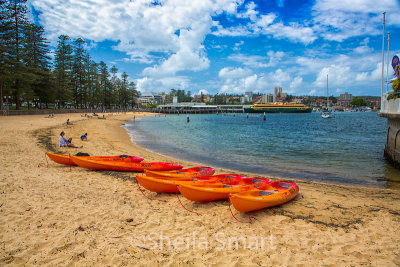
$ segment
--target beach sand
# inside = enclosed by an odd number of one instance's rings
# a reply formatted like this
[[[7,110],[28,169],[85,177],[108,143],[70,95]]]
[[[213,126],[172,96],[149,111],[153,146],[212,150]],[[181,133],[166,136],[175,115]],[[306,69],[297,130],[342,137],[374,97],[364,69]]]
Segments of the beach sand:
[[[143,157],[148,161],[168,161],[182,164],[186,167],[196,166],[195,163],[183,162],[152,153],[133,144],[125,129],[120,126],[130,119],[144,114],[109,114],[105,120],[83,118],[78,114],[63,114],[47,119],[45,115],[0,117],[0,193],[0,265],[125,265],[146,266],[150,265],[241,266],[358,266],[362,265],[395,266],[400,264],[400,191],[375,188],[362,188],[299,182],[300,194],[296,199],[284,205],[247,214],[239,214],[232,206],[232,211],[239,220],[247,222],[251,216],[256,218],[253,224],[241,223],[232,218],[227,201],[218,201],[207,203],[193,203],[181,197],[182,203],[189,209],[199,212],[201,216],[189,212],[181,207],[175,195],[157,194],[145,191],[146,195],[165,202],[150,200],[141,193],[133,179],[134,173],[104,172],[92,171],[78,167],[70,167],[57,164],[45,158],[45,151],[69,154],[84,152],[94,155],[111,155],[128,154]],[[62,130],[78,145],[84,145],[79,149],[58,147],[58,137]],[[79,136],[88,132],[88,142],[80,141]],[[68,117],[75,125],[68,126],[63,124]]]

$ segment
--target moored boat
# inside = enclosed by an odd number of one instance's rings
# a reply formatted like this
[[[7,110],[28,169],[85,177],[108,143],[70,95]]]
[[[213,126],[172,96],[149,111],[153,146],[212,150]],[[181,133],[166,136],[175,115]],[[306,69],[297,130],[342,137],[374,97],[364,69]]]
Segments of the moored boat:
[[[219,184],[223,183],[228,184],[238,180],[248,178],[242,175],[226,174],[222,174],[220,175],[206,176],[202,177],[198,177],[194,179],[188,179],[182,180],[170,179],[167,177],[153,177],[140,175],[136,175],[137,181],[145,188],[150,191],[160,193],[173,193],[177,192],[177,185],[203,185],[207,184],[211,186],[219,183]]]
[[[296,183],[292,182],[281,181],[277,181],[251,190],[234,194],[229,195],[230,200],[237,211],[242,212],[246,212],[253,211],[261,209],[286,203],[296,197],[299,191],[299,188]]]
[[[198,185],[194,186],[190,185],[178,185],[178,189],[183,196],[188,199],[194,201],[211,201],[220,199],[224,199],[228,198],[230,194],[238,193],[262,186],[271,182],[271,180],[264,178],[247,178],[227,184],[219,184],[215,186],[211,187],[207,185]]]
[[[202,166],[203,167],[195,167],[177,170],[169,171],[159,171],[145,170],[145,174],[148,176],[153,177],[161,177],[182,178],[191,178],[209,176],[213,175],[215,171],[214,169],[210,167],[206,167]]]
[[[81,157],[71,156],[71,160],[76,164],[81,167],[96,170],[106,170],[123,171],[138,172],[142,172],[147,169],[160,171],[165,170],[175,170],[183,168],[183,166],[178,164],[173,163],[161,162],[148,162],[144,163],[140,162],[136,163],[135,162],[117,161],[106,161],[86,159]]]
[[[144,160],[143,158],[132,156],[125,155],[121,155],[119,156],[78,156],[88,159],[106,161],[119,161],[136,162],[140,162]],[[47,152],[46,151],[46,155],[53,161],[57,163],[66,165],[75,166],[76,164],[72,161],[70,157],[72,155],[64,155]]]

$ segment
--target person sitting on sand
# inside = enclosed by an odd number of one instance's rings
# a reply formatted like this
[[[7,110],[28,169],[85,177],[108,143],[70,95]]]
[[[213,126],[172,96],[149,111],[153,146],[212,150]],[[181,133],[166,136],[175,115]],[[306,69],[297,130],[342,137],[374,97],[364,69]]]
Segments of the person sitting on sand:
[[[81,148],[84,146],[78,146],[74,144],[72,144],[72,138],[69,138],[68,140],[64,137],[65,135],[64,131],[63,131],[60,133],[59,142],[60,147],[70,147],[77,148]]]
[[[87,133],[84,134],[80,137],[81,141],[87,141]]]
[[[68,117],[66,124],[69,125],[73,125],[70,121]]]

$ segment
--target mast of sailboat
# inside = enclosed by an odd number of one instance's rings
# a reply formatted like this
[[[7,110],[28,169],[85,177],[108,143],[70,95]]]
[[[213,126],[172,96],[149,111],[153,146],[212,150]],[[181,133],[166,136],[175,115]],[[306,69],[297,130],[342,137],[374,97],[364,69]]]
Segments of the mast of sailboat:
[[[329,111],[329,101],[328,86],[328,73],[327,75],[327,111]]]

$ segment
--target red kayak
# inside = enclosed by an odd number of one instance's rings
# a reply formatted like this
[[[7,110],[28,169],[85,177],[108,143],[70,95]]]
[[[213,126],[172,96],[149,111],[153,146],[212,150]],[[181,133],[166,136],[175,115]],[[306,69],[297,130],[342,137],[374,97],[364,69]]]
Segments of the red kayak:
[[[211,186],[223,183],[228,184],[236,182],[237,180],[248,179],[247,177],[239,175],[231,174],[222,174],[218,175],[208,176],[202,177],[198,177],[194,179],[179,179],[181,180],[166,178],[168,177],[155,177],[139,175],[136,175],[136,178],[141,185],[148,190],[153,192],[162,193],[173,193],[177,192],[177,186],[182,184],[189,185],[203,185],[207,184],[207,185]]]
[[[177,186],[178,189],[183,196],[188,199],[194,201],[210,201],[228,198],[230,194],[238,193],[256,188],[271,183],[271,180],[266,178],[248,178],[235,181],[228,184],[224,183],[217,184],[211,186],[207,184],[198,184],[194,185],[186,184],[181,184]]]
[[[144,160],[143,158],[132,156],[128,156],[122,155],[120,156],[78,156],[88,159],[104,161],[119,161],[136,162],[140,162]],[[53,161],[57,163],[67,165],[76,166],[76,164],[71,160],[70,155],[63,155],[47,152],[46,151],[46,155]]]
[[[183,166],[178,164],[173,163],[161,162],[156,162],[138,163],[122,161],[104,161],[87,159],[75,156],[71,156],[71,160],[76,164],[81,167],[96,170],[106,170],[121,171],[138,172],[142,172],[147,169],[151,170],[162,171],[175,170],[183,168]]]

